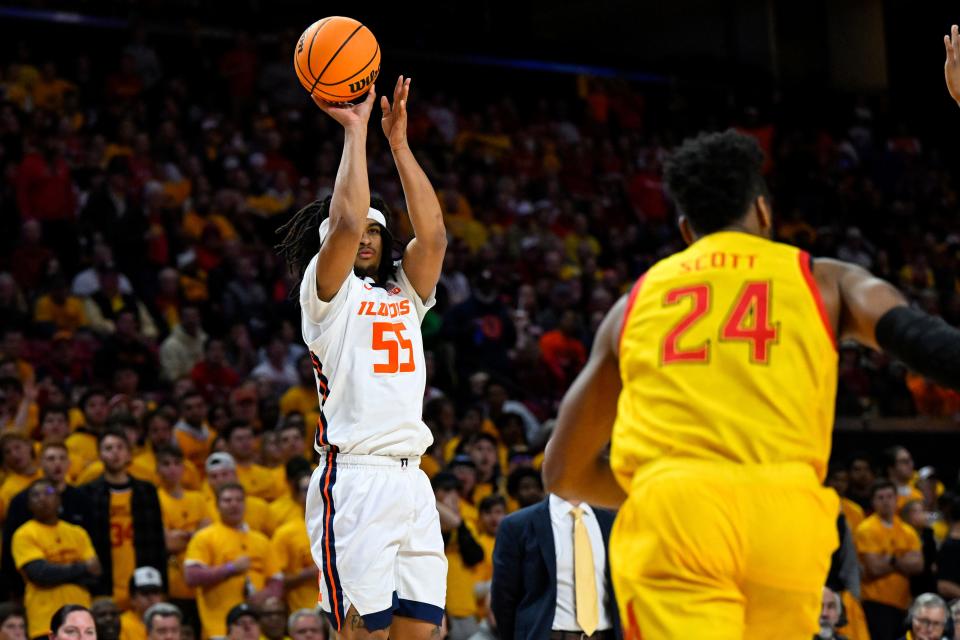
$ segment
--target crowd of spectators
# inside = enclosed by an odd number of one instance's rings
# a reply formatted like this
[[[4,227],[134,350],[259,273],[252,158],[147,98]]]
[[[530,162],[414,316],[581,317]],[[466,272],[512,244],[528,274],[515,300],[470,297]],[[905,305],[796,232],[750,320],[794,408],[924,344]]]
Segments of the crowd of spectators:
[[[5,550],[0,562],[5,597],[26,602],[29,638],[45,632],[56,603],[30,589],[79,589],[97,619],[127,618],[115,631],[127,640],[147,637],[141,620],[159,592],[176,605],[186,628],[207,637],[232,633],[227,614],[245,599],[257,610],[261,629],[315,603],[316,577],[301,517],[318,411],[317,383],[302,341],[289,273],[274,252],[275,230],[297,209],[330,193],[340,155],[339,129],[308,100],[292,72],[290,38],[266,45],[243,34],[228,44],[192,41],[190,55],[166,57],[140,28],[109,56],[50,61],[21,43],[0,72],[0,423],[3,463],[0,505]],[[765,149],[779,237],[818,254],[856,262],[899,285],[919,306],[960,323],[960,243],[955,182],[931,148],[877,116],[865,102],[829,122],[795,121],[780,104],[712,118],[680,93],[648,100],[636,86],[581,78],[558,96],[489,96],[480,103],[463,99],[450,87],[413,86],[409,140],[438,192],[450,238],[435,308],[422,324],[429,373],[423,413],[436,441],[421,464],[433,480],[450,560],[448,612],[454,640],[464,640],[485,617],[497,526],[506,513],[544,499],[538,468],[559,400],[583,364],[602,316],[647,266],[682,246],[660,173],[671,146],[700,126],[735,126],[756,136]],[[843,343],[837,415],[957,417],[960,395],[933,385],[880,355]],[[387,147],[373,134],[368,152],[371,187],[398,214],[406,207]],[[79,540],[65,556],[44,545],[41,527],[57,527]],[[927,491],[911,526],[946,513]],[[868,512],[875,507],[850,469],[850,490]],[[409,238],[410,226],[397,214],[396,237]]]

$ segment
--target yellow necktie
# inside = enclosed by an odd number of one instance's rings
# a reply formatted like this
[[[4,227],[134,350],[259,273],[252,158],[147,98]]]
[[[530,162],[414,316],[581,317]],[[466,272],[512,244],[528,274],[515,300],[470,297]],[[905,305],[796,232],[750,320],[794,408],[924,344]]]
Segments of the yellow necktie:
[[[598,626],[598,600],[593,553],[590,541],[583,518],[583,510],[576,507],[570,510],[574,518],[574,570],[576,619],[585,635],[592,635]]]

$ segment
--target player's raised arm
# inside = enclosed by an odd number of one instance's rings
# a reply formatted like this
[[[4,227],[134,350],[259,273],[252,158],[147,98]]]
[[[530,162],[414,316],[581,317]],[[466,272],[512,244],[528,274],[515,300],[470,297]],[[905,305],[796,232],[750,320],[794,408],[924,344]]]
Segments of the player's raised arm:
[[[944,36],[944,43],[946,51],[946,59],[944,68],[945,78],[948,90],[952,98],[960,105],[960,33],[957,25],[953,25],[950,34]]]
[[[429,298],[439,280],[447,241],[441,208],[434,189],[409,147],[407,140],[407,102],[411,80],[400,75],[395,87],[392,104],[385,95],[381,99],[382,119],[381,124],[390,146],[400,177],[415,238],[408,244],[403,257],[402,268],[419,296],[424,302]]]
[[[599,327],[588,362],[566,393],[561,404],[555,430],[547,445],[542,470],[546,490],[575,503],[581,501],[608,508],[617,508],[627,496],[615,479],[606,454],[616,416],[618,399],[622,387],[617,356],[617,344],[628,298],[624,296],[610,310]]]
[[[895,287],[858,266],[832,259],[817,259],[814,263],[814,272],[825,301],[837,310],[839,338],[851,338],[867,346],[885,351],[902,361],[910,368],[944,386],[960,390],[960,330],[947,324],[943,319],[908,306],[904,297]]]
[[[367,225],[366,219],[370,201],[366,154],[367,126],[375,99],[375,90],[372,86],[365,100],[355,105],[334,105],[313,97],[318,107],[344,127],[344,145],[330,206],[328,235],[320,248],[316,271],[317,296],[327,303],[333,298],[354,266],[362,235]]]

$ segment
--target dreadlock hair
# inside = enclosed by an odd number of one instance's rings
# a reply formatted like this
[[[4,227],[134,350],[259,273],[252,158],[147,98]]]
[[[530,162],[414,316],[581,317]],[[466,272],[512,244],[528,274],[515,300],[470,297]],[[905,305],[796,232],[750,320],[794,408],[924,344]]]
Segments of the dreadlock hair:
[[[291,273],[295,278],[295,285],[291,290],[291,297],[297,297],[304,270],[320,249],[319,228],[321,223],[328,218],[332,194],[321,200],[315,200],[294,214],[289,221],[277,229],[276,233],[284,235],[282,239],[274,248],[286,262]],[[370,206],[383,214],[387,223],[386,227],[378,224],[381,228],[382,247],[381,258],[375,279],[377,286],[384,286],[387,281],[395,276],[394,253],[394,237],[389,228],[392,215],[385,201],[378,197],[371,197]]]

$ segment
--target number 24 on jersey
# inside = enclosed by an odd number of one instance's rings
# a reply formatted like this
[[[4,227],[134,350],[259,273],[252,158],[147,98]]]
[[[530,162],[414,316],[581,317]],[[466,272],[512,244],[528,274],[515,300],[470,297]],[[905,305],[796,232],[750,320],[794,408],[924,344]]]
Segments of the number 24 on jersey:
[[[745,283],[728,312],[719,332],[720,342],[740,341],[748,344],[751,364],[769,364],[770,347],[778,341],[779,325],[770,322],[770,307],[772,283],[768,281],[754,281]],[[697,345],[684,348],[679,345],[681,339],[711,308],[712,288],[707,282],[671,289],[664,297],[663,306],[673,306],[689,300],[693,303],[684,317],[668,331],[663,340],[661,348],[661,364],[666,365],[681,363],[709,363],[711,343],[708,339]]]

